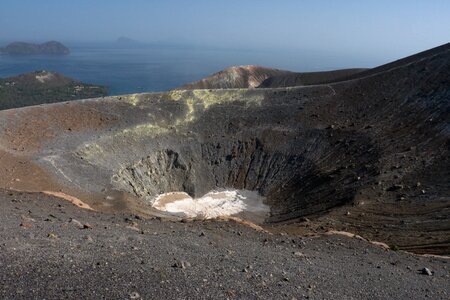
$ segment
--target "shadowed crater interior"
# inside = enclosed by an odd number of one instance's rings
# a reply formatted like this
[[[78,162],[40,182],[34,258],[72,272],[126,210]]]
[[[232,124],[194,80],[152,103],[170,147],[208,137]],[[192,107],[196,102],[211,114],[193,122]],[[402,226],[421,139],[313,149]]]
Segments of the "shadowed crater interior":
[[[378,157],[375,147],[365,138],[354,133],[335,132],[331,137],[328,130],[311,130],[303,133],[295,132],[285,133],[266,129],[264,133],[245,134],[240,138],[228,138],[212,137],[200,143],[190,140],[180,140],[179,144],[169,149],[163,149],[151,152],[145,157],[128,165],[112,177],[118,187],[125,189],[139,197],[151,199],[159,194],[177,191],[185,192],[193,197],[199,197],[211,190],[222,188],[242,189],[256,191],[266,198],[266,203],[272,208],[270,221],[286,220],[324,211],[332,207],[352,202],[355,194],[361,186],[368,183],[377,171],[374,163]],[[354,161],[364,162],[357,166]]]

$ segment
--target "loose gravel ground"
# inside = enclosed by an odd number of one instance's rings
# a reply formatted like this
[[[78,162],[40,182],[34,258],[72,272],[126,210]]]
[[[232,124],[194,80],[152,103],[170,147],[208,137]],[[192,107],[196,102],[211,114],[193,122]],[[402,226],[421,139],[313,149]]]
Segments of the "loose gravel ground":
[[[0,299],[426,299],[450,299],[450,259],[415,255],[404,252],[388,251],[358,239],[338,236],[304,237],[267,234],[233,222],[213,221],[173,222],[156,219],[146,220],[133,215],[99,213],[80,209],[62,200],[45,195],[2,191],[0,195],[1,210],[0,243]],[[428,268],[432,275],[422,275],[422,268]]]

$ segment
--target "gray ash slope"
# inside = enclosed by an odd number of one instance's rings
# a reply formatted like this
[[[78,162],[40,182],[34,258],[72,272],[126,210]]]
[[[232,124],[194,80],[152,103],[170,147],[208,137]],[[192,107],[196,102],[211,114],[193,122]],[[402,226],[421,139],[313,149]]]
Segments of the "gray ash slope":
[[[2,225],[0,229],[0,299],[235,299],[448,299],[450,295],[450,263],[448,259],[418,256],[402,252],[386,251],[359,239],[338,236],[306,237],[293,237],[267,234],[230,222],[167,222],[157,219],[145,220],[129,214],[107,214],[80,209],[62,200],[40,194],[20,193],[0,191]],[[431,276],[421,274],[424,267],[433,272]]]
[[[206,89],[249,88],[257,88],[265,79],[275,76],[280,76],[294,74],[293,72],[282,70],[269,68],[258,66],[249,65],[247,66],[236,66],[225,69],[205,78],[182,86],[176,89],[181,90]]]
[[[347,78],[350,76],[357,76],[368,69],[361,68],[356,68],[354,69],[344,69],[331,71],[315,72],[296,73],[286,74],[280,74],[273,76],[269,77],[263,81],[261,83],[257,88],[272,88],[287,87],[300,86],[311,85],[324,84],[332,82],[337,82]]]
[[[246,66],[240,66],[230,67],[205,78],[179,87],[178,90],[211,89],[251,88],[270,88],[287,87],[309,85],[320,84],[338,81],[342,78],[346,78],[353,75],[360,73],[367,70],[362,68],[336,70],[332,71],[312,72],[301,73],[258,66],[250,65]]]
[[[450,253],[449,195],[450,69],[450,45],[448,44],[357,78],[340,82],[291,88],[172,91],[167,93],[132,95],[27,108],[0,113],[1,143],[14,157],[26,154],[54,180],[52,187],[82,199],[98,210],[123,210],[130,201],[148,201],[162,192],[184,191],[193,196],[200,196],[214,188],[230,188],[255,190],[262,194],[272,209],[266,223],[274,232],[279,228],[295,234],[302,228],[306,217],[312,221],[306,225],[323,230],[334,228],[355,232],[365,237],[419,253]],[[2,186],[25,189],[35,179],[2,181]],[[133,198],[116,199],[107,193],[119,190]],[[55,117],[53,111],[68,113]],[[42,138],[35,137],[36,132],[44,133]]]

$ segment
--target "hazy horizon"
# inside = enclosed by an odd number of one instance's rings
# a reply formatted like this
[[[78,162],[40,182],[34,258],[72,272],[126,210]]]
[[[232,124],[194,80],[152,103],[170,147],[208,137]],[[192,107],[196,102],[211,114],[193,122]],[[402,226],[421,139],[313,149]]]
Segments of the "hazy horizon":
[[[259,0],[215,2],[203,0],[187,3],[181,0],[155,1],[136,0],[130,3],[116,0],[80,1],[58,0],[37,1],[25,0],[20,1],[3,0],[0,15],[0,39],[3,43],[16,40],[41,42],[49,40],[57,40],[68,43],[95,42],[111,42],[122,36],[148,43],[164,43],[210,47],[267,51],[318,51],[326,55],[335,55],[337,60],[343,57],[371,65],[402,57],[446,43],[450,40],[450,1],[404,1],[351,1],[340,2],[325,0],[311,2],[288,0],[282,2]]]

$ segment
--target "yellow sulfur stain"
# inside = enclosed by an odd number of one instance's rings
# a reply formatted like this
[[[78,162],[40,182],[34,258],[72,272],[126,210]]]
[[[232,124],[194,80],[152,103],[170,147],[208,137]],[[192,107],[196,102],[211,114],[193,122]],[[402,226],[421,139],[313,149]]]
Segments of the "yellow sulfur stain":
[[[131,95],[120,96],[116,96],[115,98],[128,103],[132,105],[132,106],[136,106],[140,101],[140,99],[139,94],[129,94]]]
[[[103,142],[107,140],[120,140],[129,139],[133,141],[158,137],[172,131],[176,131],[195,121],[197,115],[202,113],[215,105],[226,103],[231,103],[236,101],[243,102],[245,106],[260,105],[264,97],[264,93],[253,93],[249,94],[247,89],[231,89],[229,90],[177,90],[159,95],[160,99],[182,102],[186,107],[184,115],[178,118],[170,120],[163,120],[156,122],[140,124],[120,131],[115,133],[111,136],[105,138]],[[95,161],[97,157],[101,156],[103,152],[102,147],[95,143],[89,143],[77,148],[77,151],[81,156],[89,161]],[[135,107],[140,101],[140,94],[133,94],[121,97]],[[103,143],[101,139],[98,143]]]

